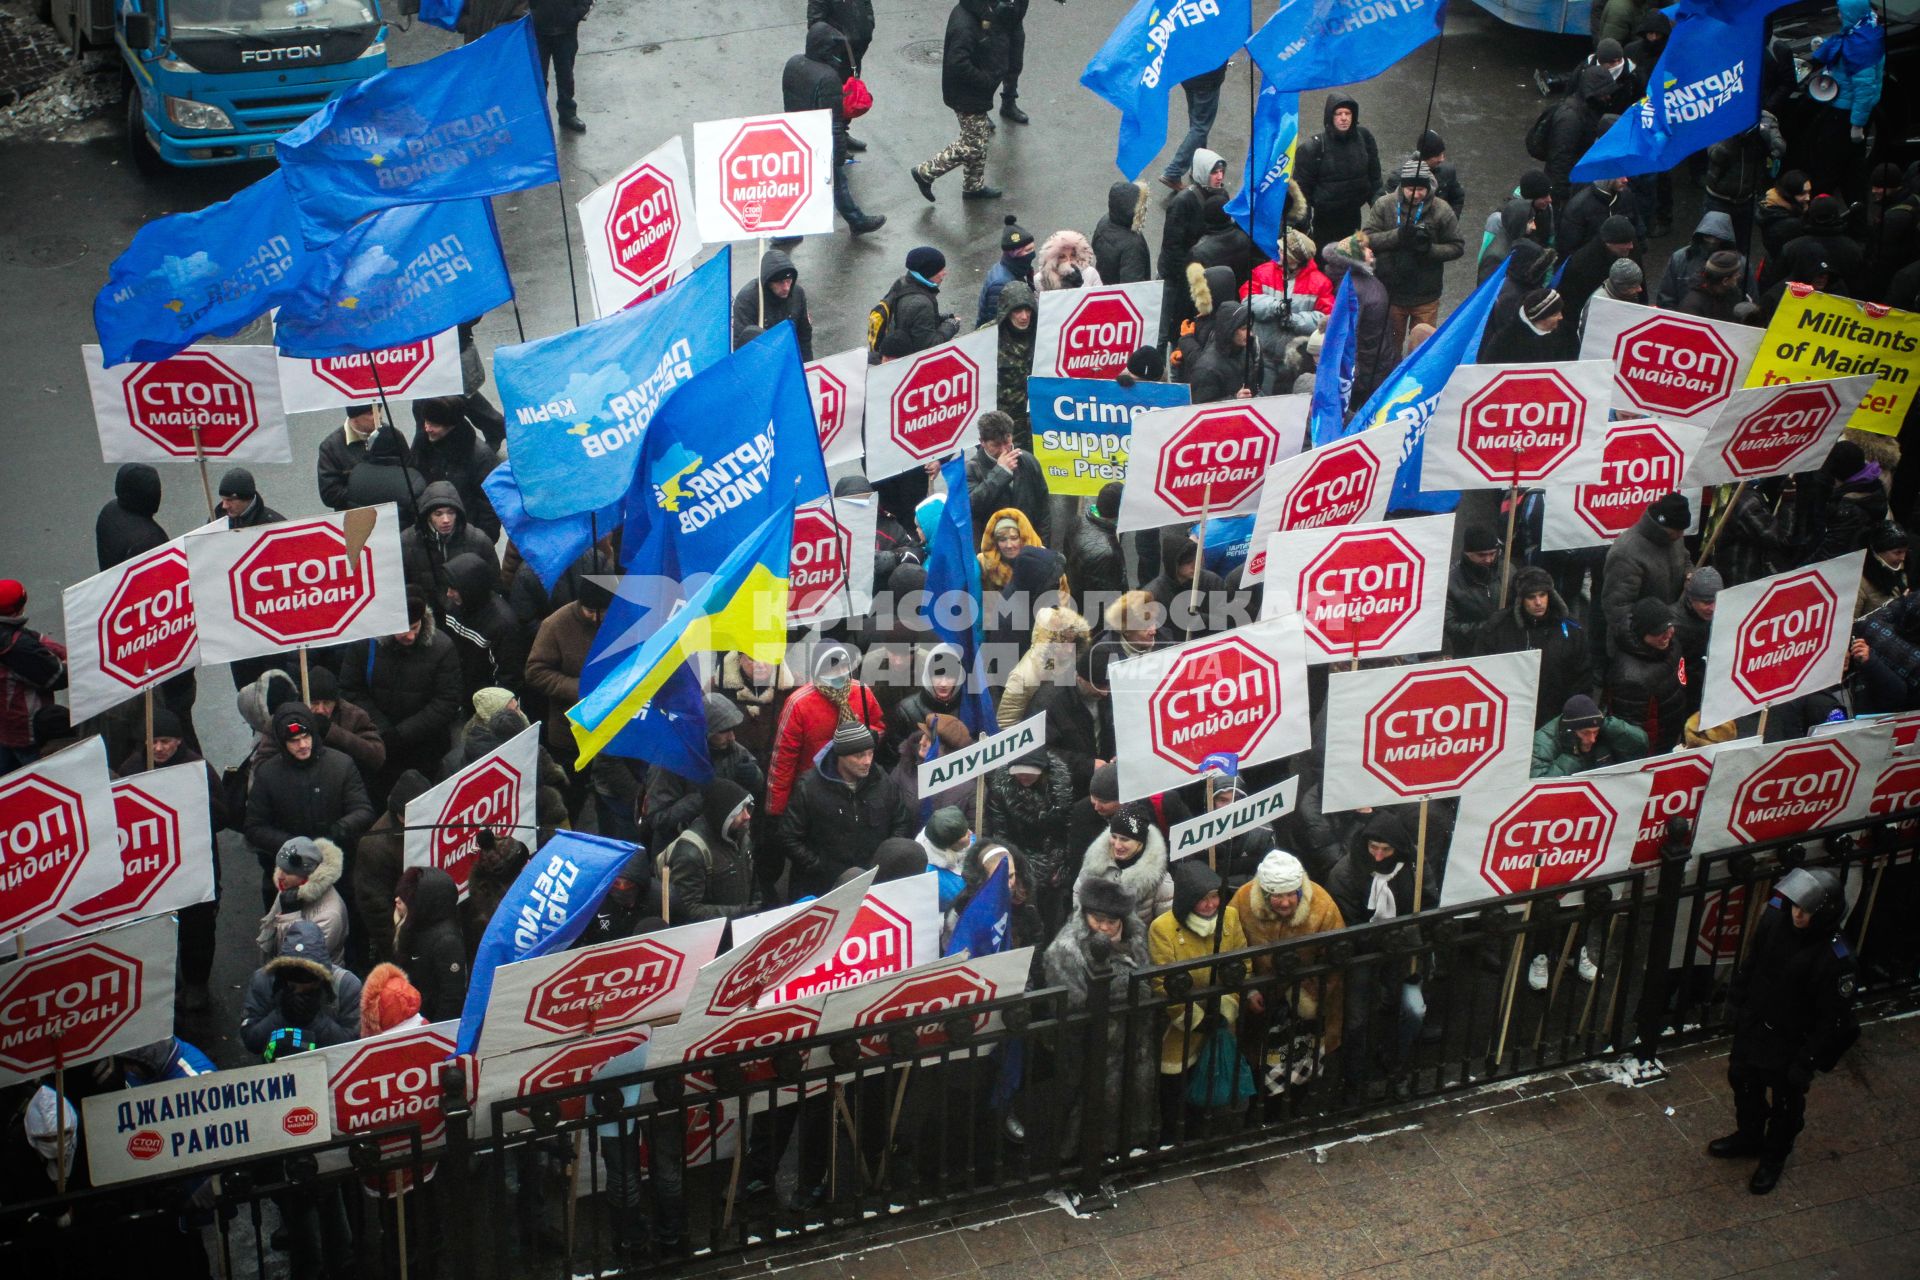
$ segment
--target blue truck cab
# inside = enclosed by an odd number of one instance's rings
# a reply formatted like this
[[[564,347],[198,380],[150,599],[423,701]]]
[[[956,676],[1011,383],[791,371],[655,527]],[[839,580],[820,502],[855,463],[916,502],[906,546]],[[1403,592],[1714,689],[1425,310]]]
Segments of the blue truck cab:
[[[126,64],[131,82],[126,109],[127,140],[137,167],[213,165],[272,158],[274,140],[352,86],[387,68],[386,29],[376,0],[53,0],[56,26],[78,45],[84,39],[113,40]]]

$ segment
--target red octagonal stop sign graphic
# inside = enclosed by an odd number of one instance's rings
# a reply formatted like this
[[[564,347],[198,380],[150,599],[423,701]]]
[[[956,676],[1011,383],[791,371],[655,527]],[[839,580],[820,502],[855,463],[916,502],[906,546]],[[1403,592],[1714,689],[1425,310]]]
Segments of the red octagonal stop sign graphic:
[[[1382,528],[1339,534],[1300,571],[1296,598],[1301,601],[1306,629],[1327,653],[1363,655],[1381,650],[1417,615],[1424,589],[1425,560],[1397,530]]]
[[[468,1055],[449,1057],[454,1045],[446,1035],[423,1028],[370,1040],[337,1070],[330,1081],[336,1131],[349,1134],[410,1124],[420,1127],[422,1144],[437,1144],[445,1135],[442,1076],[447,1067],[457,1061],[465,1068],[470,1094],[477,1093],[477,1063]],[[383,1146],[404,1146],[404,1137],[383,1141]]]
[[[196,456],[196,427],[199,449],[208,457],[227,457],[262,425],[251,384],[210,352],[188,350],[142,367],[122,385],[131,427],[175,457],[192,458]]]
[[[435,339],[430,337],[376,352],[314,359],[311,364],[314,375],[338,390],[364,400],[400,394],[408,390],[430,367],[435,348]]]
[[[648,1038],[650,1029],[640,1028],[632,1031],[596,1038],[557,1050],[523,1073],[518,1082],[514,1096],[523,1097],[578,1086],[590,1080],[612,1059],[636,1048]],[[587,1097],[575,1094],[561,1102],[558,1109],[563,1120],[579,1120],[585,1116]]]
[[[945,972],[901,981],[892,991],[870,1004],[854,1017],[854,1026],[863,1027],[903,1021],[944,1020],[952,1011],[991,1000],[995,990],[985,979],[963,967]],[[946,1042],[945,1030],[932,1028],[921,1031],[919,1042],[922,1047],[931,1047]],[[877,1054],[886,1052],[886,1036],[872,1036],[861,1041],[866,1052]],[[972,1020],[977,1031],[985,1022],[985,1015],[976,1015]]]
[[[1811,740],[1788,745],[1737,789],[1728,826],[1741,840],[1751,843],[1790,837],[1829,823],[1845,807],[1861,767],[1851,752],[1830,740]]]
[[[1591,784],[1574,783],[1535,788],[1492,823],[1482,854],[1482,875],[1506,893],[1523,893],[1532,888],[1562,885],[1591,876],[1603,863],[1616,826],[1616,815]]]
[[[1738,361],[1734,353],[1709,323],[1663,314],[1628,327],[1617,336],[1613,352],[1615,382],[1631,403],[1648,412],[1681,417],[1695,417],[1725,400],[1734,388]]]
[[[335,525],[323,521],[271,529],[228,571],[236,621],[280,644],[291,646],[336,638],[373,601],[376,587],[371,543],[362,545],[357,564],[348,558],[344,535]]]
[[[846,584],[851,558],[851,532],[836,521],[826,508],[810,506],[796,511],[791,548],[788,614],[789,626],[807,625],[823,613]]]
[[[1793,695],[1810,675],[1826,648],[1839,615],[1837,599],[1826,581],[1816,572],[1807,571],[1784,578],[1771,586],[1737,629],[1730,674],[1735,686],[1753,702],[1762,705]]]
[[[750,944],[747,954],[730,969],[709,1000],[707,1013],[725,1015],[751,1006],[764,991],[797,972],[823,944],[839,918],[836,912],[815,903],[768,930]]]
[[[772,1049],[782,1044],[807,1037],[817,1030],[820,1017],[819,1010],[804,1006],[785,1006],[751,1012],[735,1018],[689,1047],[684,1060],[691,1062],[760,1049]],[[754,1061],[746,1067],[745,1074],[749,1085],[764,1083],[773,1076],[772,1062],[769,1058]],[[712,1079],[706,1072],[695,1072],[686,1077],[692,1086],[709,1090],[713,1088]]]
[[[1324,449],[1292,487],[1284,499],[1278,531],[1284,531],[1336,526],[1355,522],[1366,509],[1380,471],[1374,453],[1357,439]]]
[[[1078,378],[1112,378],[1125,367],[1129,355],[1145,343],[1143,318],[1130,299],[1118,292],[1083,299],[1064,322],[1060,334],[1055,376]]]
[[[613,947],[585,952],[533,988],[527,1002],[525,1021],[561,1036],[619,1025],[634,1019],[676,987],[686,962],[686,956],[642,937]]]
[[[720,156],[720,202],[743,228],[751,232],[770,233],[785,229],[801,209],[812,186],[811,154],[800,136],[782,121],[767,121],[744,126],[723,149]]]
[[[185,554],[180,548],[169,548],[127,575],[113,592],[99,618],[96,635],[102,670],[131,689],[140,690],[183,667],[197,642],[197,628]]]
[[[12,966],[13,976],[0,979],[0,1065],[29,1076],[62,1063],[82,1063],[98,1055],[96,1051],[136,1014],[142,986],[142,963],[100,941],[78,947],[51,962],[28,961]]]
[[[1278,660],[1260,652],[1242,638],[1229,636],[1191,649],[1174,662],[1148,699],[1150,744],[1155,754],[1189,772],[1198,772],[1205,757],[1216,752],[1230,752],[1244,758],[1252,753],[1282,713],[1281,672]]]
[[[1678,489],[1685,462],[1684,453],[1661,424],[1650,422],[1610,430],[1604,448],[1601,483],[1576,486],[1573,506],[1578,517],[1596,533],[1609,540],[1618,538],[1634,525],[1649,505],[1665,494]]]
[[[1799,463],[1812,460],[1804,457],[1823,439],[1840,407],[1838,397],[1830,387],[1818,382],[1787,387],[1741,420],[1721,452],[1732,474],[1739,479],[1753,479],[1800,469]]]
[[[1459,449],[1476,471],[1494,484],[1511,485],[1541,480],[1578,448],[1587,425],[1584,399],[1560,373],[1529,370],[1498,375],[1463,404]]]
[[[458,783],[443,806],[428,844],[433,865],[447,872],[463,891],[479,852],[478,835],[482,829],[497,835],[510,835],[522,818],[519,804],[523,779],[519,770],[497,758],[483,765]]]
[[[1498,755],[1506,738],[1508,697],[1471,666],[1407,675],[1365,715],[1362,766],[1397,793],[1410,798],[1435,795],[1460,789]]]
[[[61,913],[61,919],[79,927],[120,915],[132,916],[155,895],[166,879],[182,865],[182,842],[179,817],[175,811],[127,781],[113,785],[117,839],[123,867],[123,881]]]
[[[1874,817],[1885,817],[1920,810],[1920,760],[1909,760],[1895,763],[1883,771],[1877,782],[1868,812]]]
[[[847,388],[841,379],[823,366],[810,365],[805,372],[813,395],[818,437],[823,454],[829,451],[847,424]]]
[[[89,832],[80,795],[65,787],[38,776],[18,774],[0,783],[0,867],[6,874],[0,881],[0,937],[51,911],[73,882],[94,839],[107,837],[107,833]]]
[[[1155,483],[1156,494],[1176,511],[1187,518],[1232,509],[1256,493],[1280,448],[1279,433],[1255,413],[1242,407],[1225,406],[1200,412],[1172,435],[1160,453]]]
[[[1640,820],[1635,844],[1630,861],[1636,866],[1657,862],[1666,839],[1668,821],[1677,817],[1691,822],[1696,819],[1711,772],[1710,762],[1697,756],[1662,762],[1657,760],[1643,768],[1642,772],[1654,774],[1654,781]]]
[[[980,393],[980,371],[972,360],[956,350],[948,349],[922,355],[893,393],[890,409],[890,430],[895,441],[914,458],[921,461],[951,453],[957,440],[970,424]]]
[[[681,215],[673,185],[654,165],[643,165],[619,183],[608,209],[603,231],[613,271],[637,285],[644,285],[668,265],[681,232]]]

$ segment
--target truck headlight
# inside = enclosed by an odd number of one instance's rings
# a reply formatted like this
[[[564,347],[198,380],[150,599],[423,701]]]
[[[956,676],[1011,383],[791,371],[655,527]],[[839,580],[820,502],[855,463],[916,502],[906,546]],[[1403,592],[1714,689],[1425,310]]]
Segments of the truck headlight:
[[[229,130],[233,128],[233,123],[225,111],[213,104],[167,95],[165,100],[168,119],[179,128],[190,130]]]
[[[176,56],[159,58],[156,63],[161,69],[170,72],[179,73],[198,74],[198,69],[187,61]]]
[[[386,44],[384,40],[376,40],[367,47],[359,57],[364,58],[386,55]]]

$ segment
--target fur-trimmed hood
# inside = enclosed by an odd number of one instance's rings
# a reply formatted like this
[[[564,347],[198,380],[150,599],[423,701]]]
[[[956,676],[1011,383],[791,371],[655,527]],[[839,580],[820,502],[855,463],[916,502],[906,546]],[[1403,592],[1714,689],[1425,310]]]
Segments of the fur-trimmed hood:
[[[1150,190],[1145,182],[1130,182],[1122,180],[1111,184],[1108,194],[1108,217],[1114,225],[1127,227],[1136,232],[1142,232],[1149,203]]]
[[[1216,304],[1237,296],[1237,280],[1231,267],[1225,266],[1202,267],[1199,263],[1191,262],[1186,266],[1186,277],[1191,298],[1198,316],[1203,317],[1211,314]]]
[[[1053,233],[1041,245],[1034,258],[1033,279],[1035,288],[1042,292],[1071,287],[1064,278],[1069,268],[1079,271],[1081,287],[1092,287],[1102,283],[1095,265],[1096,261],[1092,247],[1086,236],[1073,229],[1062,229]]]
[[[336,887],[344,871],[344,854],[340,847],[331,840],[324,838],[315,838],[313,842],[323,859],[297,892],[303,906],[317,903],[330,890]]]
[[[1169,866],[1166,843],[1157,826],[1149,824],[1145,846],[1139,858],[1125,868],[1116,867],[1111,850],[1111,833],[1103,830],[1088,846],[1081,865],[1081,878],[1096,876],[1117,881],[1136,903],[1152,904]]]
[[[1077,645],[1090,639],[1091,631],[1087,618],[1064,605],[1040,608],[1036,613],[1032,641],[1036,647],[1056,643],[1067,643]]]
[[[287,972],[305,971],[314,975],[334,990],[338,987],[337,976],[340,970],[330,962],[324,934],[318,925],[303,919],[292,922],[281,936],[278,953],[262,967],[271,976]]]

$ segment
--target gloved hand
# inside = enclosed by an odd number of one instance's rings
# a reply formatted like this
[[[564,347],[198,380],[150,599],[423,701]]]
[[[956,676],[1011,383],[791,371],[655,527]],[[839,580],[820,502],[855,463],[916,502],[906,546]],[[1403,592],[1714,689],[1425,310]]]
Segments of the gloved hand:
[[[1415,252],[1424,254],[1430,250],[1432,243],[1432,229],[1423,222],[1414,224],[1404,235],[1407,246]]]
[[[280,913],[289,914],[297,913],[300,908],[298,889],[289,888],[282,890],[278,896],[278,906]]]
[[[1855,125],[1850,128],[1850,137],[1853,142],[1860,143],[1865,141],[1865,130],[1863,126]]]

